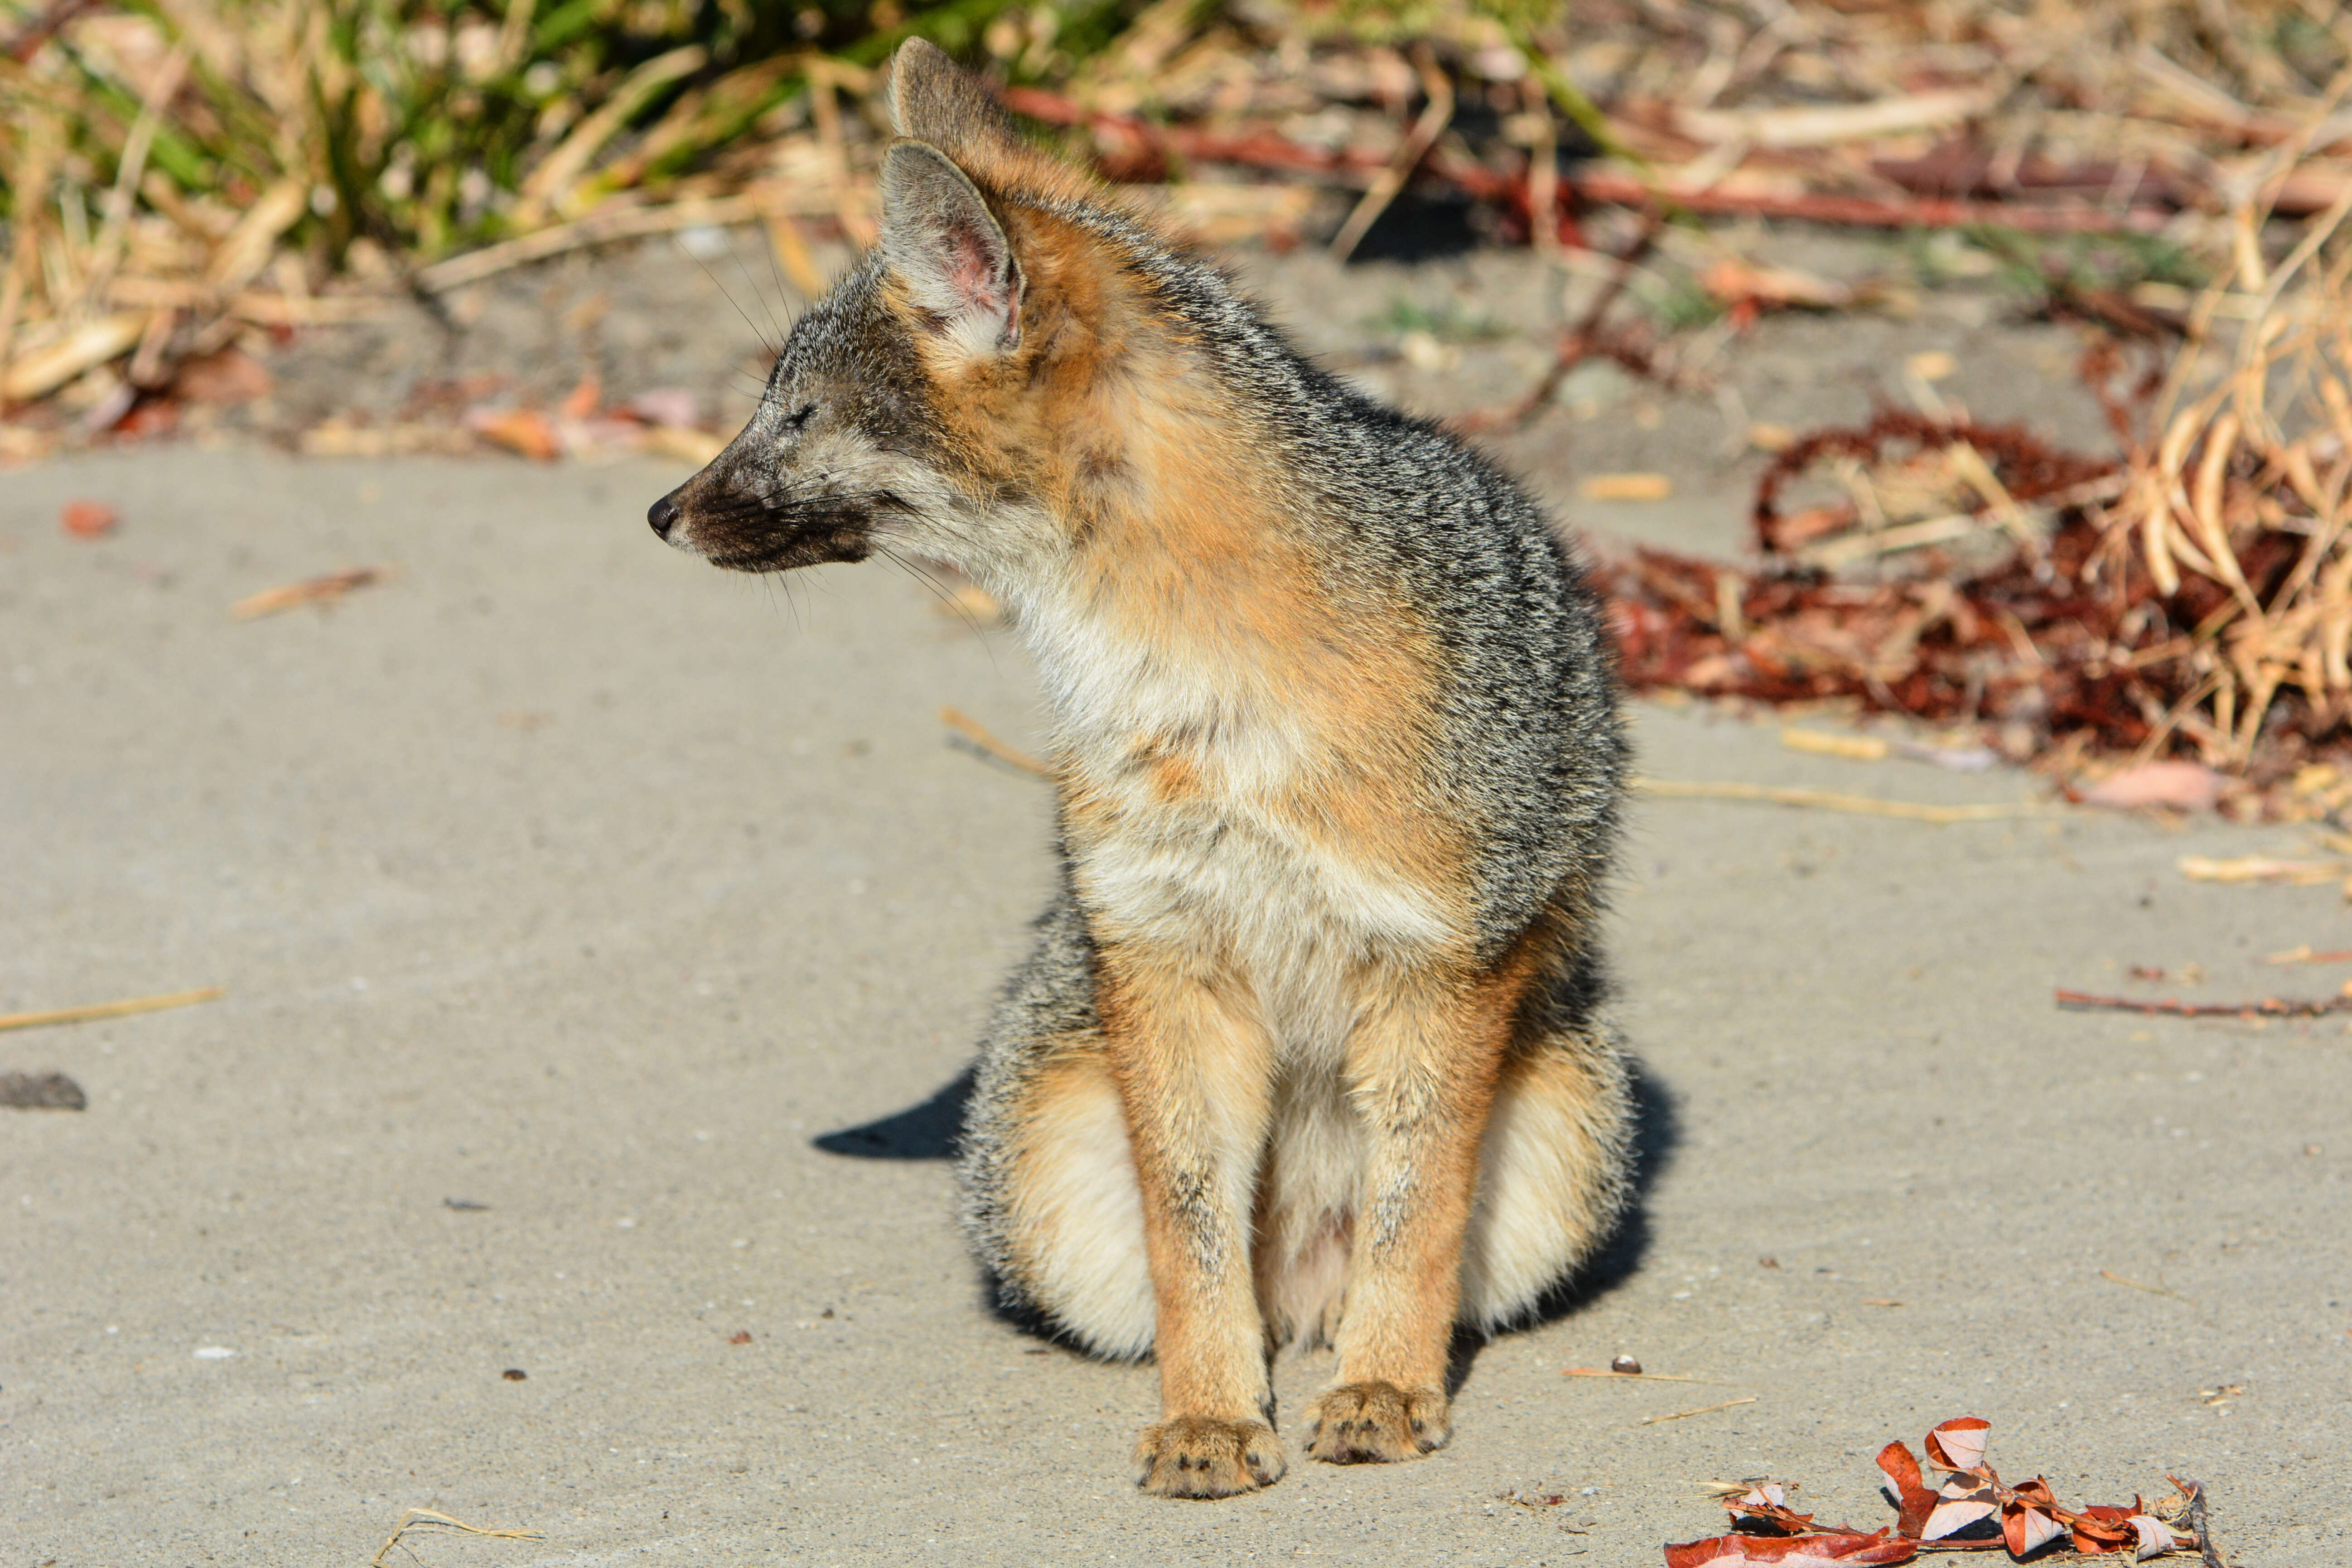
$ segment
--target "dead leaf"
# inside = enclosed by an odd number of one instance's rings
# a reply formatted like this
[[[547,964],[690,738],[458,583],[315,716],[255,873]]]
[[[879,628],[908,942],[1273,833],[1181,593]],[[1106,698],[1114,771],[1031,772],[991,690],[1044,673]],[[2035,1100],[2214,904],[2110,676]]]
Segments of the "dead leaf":
[[[1992,1483],[1965,1472],[1955,1476],[1939,1489],[1937,1502],[1919,1530],[1919,1539],[1931,1542],[1947,1539],[1993,1516],[2000,1506]]]
[[[2168,1553],[2175,1550],[2177,1542],[2171,1530],[2161,1521],[2147,1514],[2137,1514],[2126,1521],[2137,1533],[2136,1561],[2145,1561],[2152,1557]]]
[[[575,421],[585,420],[594,414],[600,405],[602,394],[601,381],[592,373],[583,376],[559,405],[558,413],[563,418]]]
[[[1866,1564],[1889,1564],[1908,1562],[1917,1553],[1917,1543],[1877,1532],[1867,1535],[1853,1533],[1820,1533],[1783,1537],[1765,1537],[1734,1534],[1687,1543],[1664,1545],[1665,1568],[1705,1568],[1717,1563],[1773,1563],[1784,1568],[1854,1568]]]
[[[2083,804],[2122,809],[2166,807],[2189,811],[2210,810],[2217,801],[2227,781],[2219,773],[2197,763],[2181,761],[2159,761],[2141,763],[2116,773],[2081,794]]]
[[[1916,1539],[1937,1501],[1935,1494],[1926,1488],[1919,1464],[1905,1444],[1895,1440],[1885,1447],[1877,1457],[1877,1463],[1887,1479],[1883,1487],[1898,1510],[1897,1532],[1903,1536]]]
[[[1580,493],[1584,500],[1597,501],[1656,501],[1667,499],[1673,494],[1673,482],[1667,475],[1649,472],[1629,472],[1595,475],[1586,479],[1580,484]]]
[[[356,589],[380,581],[383,574],[379,568],[362,568],[320,576],[261,591],[234,604],[230,612],[234,619],[245,620],[279,612],[305,604],[331,602]]]
[[[1784,551],[1796,551],[1819,540],[1847,531],[1860,520],[1857,510],[1852,501],[1841,501],[1801,509],[1780,518],[1776,525],[1775,537],[1778,546]]]
[[[1714,262],[1699,277],[1700,287],[1717,302],[1726,306],[1750,305],[1769,308],[1843,309],[1853,302],[1852,288],[1798,269],[1756,265],[1727,258]]]
[[[113,507],[99,501],[78,500],[68,502],[62,510],[60,525],[64,532],[73,537],[89,539],[100,537],[112,531],[119,521],[119,514]]]
[[[2012,1556],[2022,1557],[2065,1535],[2065,1527],[2047,1510],[2039,1506],[2030,1506],[2020,1500],[2002,1505],[2003,1541]]]
[[[273,388],[272,378],[259,362],[233,345],[211,354],[194,357],[180,363],[172,380],[172,395],[188,403],[223,406],[249,403],[268,395]]]
[[[2119,1552],[2128,1547],[2136,1548],[2138,1541],[2137,1531],[2128,1523],[2129,1514],[2126,1510],[2102,1505],[2092,1505],[2074,1514],[2068,1521],[2072,1543],[2076,1551],[2093,1554]]]
[[[642,447],[646,452],[680,460],[699,467],[709,463],[728,445],[724,437],[680,426],[656,425],[647,429],[641,439]]]
[[[0,378],[0,403],[29,402],[57,389],[90,368],[131,351],[144,332],[149,312],[139,310],[113,314],[88,321],[44,348],[17,353]]]
[[[661,387],[641,393],[623,405],[625,411],[651,425],[667,426],[692,427],[699,422],[698,400],[692,391],[681,387]]]
[[[1924,1445],[1928,1460],[1942,1468],[1956,1471],[1972,1471],[1981,1465],[1989,1439],[1990,1422],[1980,1418],[1962,1417],[1943,1422],[1927,1434]]]
[[[490,444],[535,460],[551,462],[562,455],[562,446],[549,420],[538,411],[530,409],[477,409],[468,411],[464,421],[467,427]]]

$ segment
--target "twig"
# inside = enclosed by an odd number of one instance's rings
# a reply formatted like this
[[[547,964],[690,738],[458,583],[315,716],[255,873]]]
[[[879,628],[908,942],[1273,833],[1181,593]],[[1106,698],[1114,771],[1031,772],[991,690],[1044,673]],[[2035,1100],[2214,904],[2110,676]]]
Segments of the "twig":
[[[2315,951],[2306,944],[2292,950],[2268,955],[2261,962],[2272,966],[2308,963],[2314,964],[2352,963],[2352,950]]]
[[[2206,1487],[2201,1482],[2168,1475],[2168,1479],[2187,1497],[2186,1514],[2204,1568],[2227,1568],[2226,1563],[2212,1541],[2207,1512]]]
[[[0,45],[0,52],[19,65],[27,64],[50,37],[84,12],[97,8],[100,0],[57,0],[47,9],[26,23],[4,45]]]
[[[1562,1376],[1604,1378],[1624,1380],[1663,1381],[1686,1383],[1712,1383],[1721,1381],[1689,1375],[1641,1373],[1625,1373],[1604,1368],[1567,1368],[1560,1371]]]
[[[163,994],[41,1011],[0,1015],[0,1031],[101,1019],[163,1010],[211,1001],[224,995],[224,988],[217,985]]]
[[[331,602],[357,588],[379,582],[385,574],[379,568],[360,568],[323,575],[260,591],[231,605],[230,614],[234,619],[246,620],[290,609],[304,604]]]
[[[434,1510],[413,1507],[402,1515],[394,1531],[370,1562],[369,1568],[383,1568],[385,1557],[404,1533],[419,1525],[439,1525],[482,1537],[512,1540],[544,1540],[544,1534],[536,1531],[500,1529],[474,1526]]]
[[[1642,1419],[1638,1425],[1654,1425],[1758,1402],[1759,1396],[1746,1396],[1700,1407]]]
[[[1955,228],[1987,226],[2045,234],[2154,233],[2176,216],[2165,208],[2132,207],[2118,211],[2088,205],[2066,206],[1935,198],[1902,200],[1817,194],[1790,194],[1703,188],[1670,191],[1665,198],[1693,214],[1789,218],[1850,226],[1897,228]],[[1575,197],[1612,205],[1654,208],[1662,199],[1658,191],[1636,178],[1605,173],[1578,173],[1565,183]]]
[[[1615,259],[1612,271],[1580,318],[1560,341],[1552,364],[1525,395],[1499,414],[1473,415],[1456,423],[1472,431],[1496,426],[1522,427],[1550,404],[1569,373],[1595,353],[1608,353],[1622,360],[1629,353],[1644,361],[1647,355],[1601,331],[1601,323],[1654,245],[1666,219],[1663,210],[1653,209],[1640,232]]]
[[[2187,1302],[2189,1299],[2168,1288],[2149,1284],[2128,1278],[2110,1269],[2100,1269],[2101,1277],[2113,1282],[2148,1293]]]
[[[416,284],[429,292],[445,292],[517,267],[599,244],[700,226],[720,226],[753,221],[768,214],[794,211],[792,205],[779,201],[774,192],[762,190],[731,196],[694,198],[656,206],[645,206],[625,198],[614,198],[584,216],[435,264],[416,273]],[[809,216],[830,215],[835,210],[830,204],[803,204]]]
[[[2063,1010],[2104,1010],[2137,1014],[2191,1017],[2313,1017],[2352,1011],[2352,995],[2315,999],[2263,998],[2256,1001],[2212,1004],[2189,1003],[2170,999],[2148,1000],[2086,994],[2060,988],[2055,993],[2056,1005]]]
[[[1635,790],[1664,797],[1745,800],[1941,824],[2008,819],[2044,815],[2047,808],[2032,803],[1946,805],[1885,800],[1810,789],[1759,785],[1738,782],[1661,780],[1637,776],[1632,783]]]
[[[1371,226],[1397,196],[1451,121],[1456,105],[1452,83],[1423,46],[1416,49],[1416,62],[1429,101],[1393,158],[1366,191],[1330,243],[1329,253],[1336,261],[1346,262]]]
[[[1001,741],[977,721],[952,706],[945,706],[940,710],[940,721],[986,753],[1020,770],[1040,777],[1051,777],[1051,769],[1039,760]]]

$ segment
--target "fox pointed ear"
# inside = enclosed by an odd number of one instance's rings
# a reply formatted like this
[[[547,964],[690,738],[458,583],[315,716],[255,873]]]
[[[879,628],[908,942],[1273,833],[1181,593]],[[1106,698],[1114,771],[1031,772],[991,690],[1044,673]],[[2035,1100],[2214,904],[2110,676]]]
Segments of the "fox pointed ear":
[[[921,141],[900,141],[888,149],[881,174],[883,256],[916,306],[945,334],[976,358],[1004,352],[1019,342],[1024,279],[1011,242],[978,187],[943,152]]]
[[[927,40],[913,37],[900,47],[891,64],[887,97],[893,126],[898,135],[928,142],[954,153],[988,142],[1017,142],[1011,121],[980,80],[956,65],[943,51]]]

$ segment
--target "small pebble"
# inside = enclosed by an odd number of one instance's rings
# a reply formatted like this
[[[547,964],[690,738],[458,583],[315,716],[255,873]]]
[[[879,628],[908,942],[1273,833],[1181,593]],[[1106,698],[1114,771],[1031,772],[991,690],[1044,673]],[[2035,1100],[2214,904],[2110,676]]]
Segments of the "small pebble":
[[[508,1368],[500,1374],[505,1381],[520,1382],[526,1380],[528,1374],[522,1368]]]
[[[1610,1370],[1613,1373],[1638,1376],[1643,1371],[1642,1363],[1633,1356],[1621,1354],[1612,1361]]]

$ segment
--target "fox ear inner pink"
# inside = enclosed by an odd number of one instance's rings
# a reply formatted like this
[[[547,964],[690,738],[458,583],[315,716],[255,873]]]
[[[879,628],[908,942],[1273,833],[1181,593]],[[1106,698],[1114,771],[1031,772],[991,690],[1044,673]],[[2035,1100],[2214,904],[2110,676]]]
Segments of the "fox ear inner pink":
[[[914,304],[936,323],[937,329],[975,355],[1008,351],[1019,342],[1024,279],[1009,238],[971,179],[941,151],[919,141],[900,141],[888,151],[882,174],[883,220],[881,243],[885,257]]]

